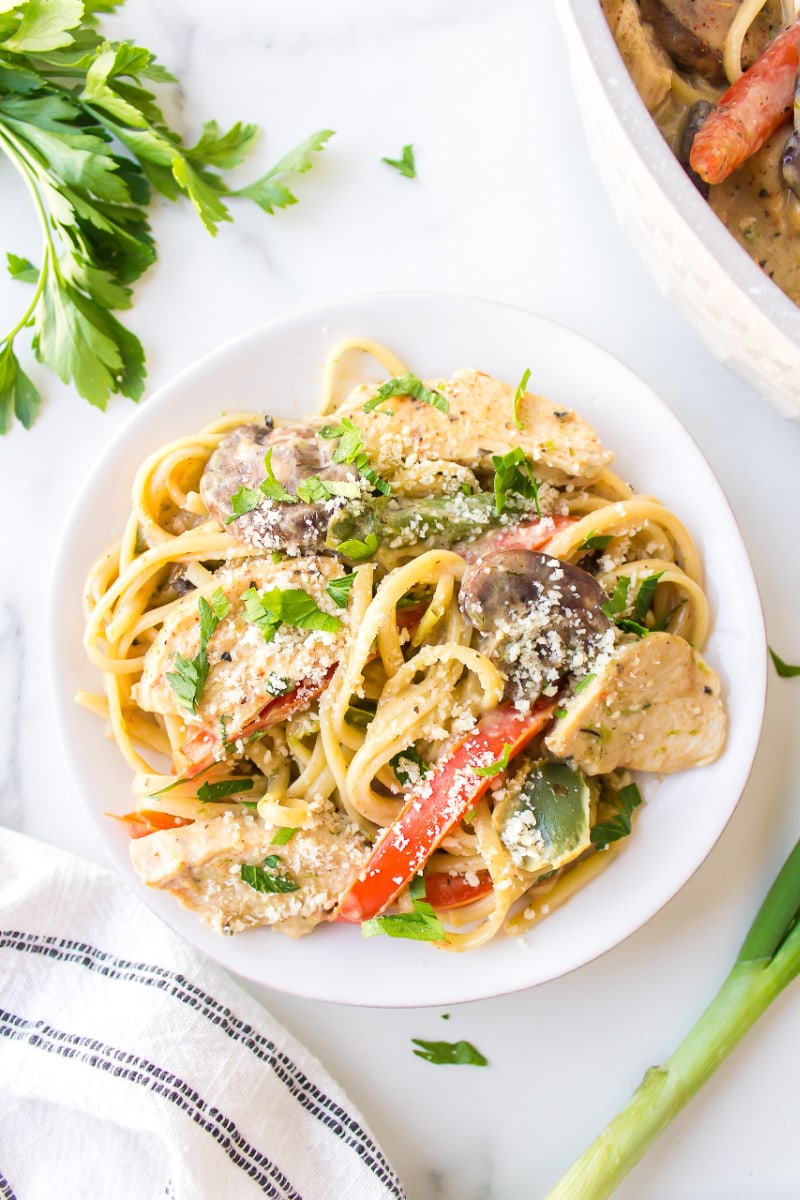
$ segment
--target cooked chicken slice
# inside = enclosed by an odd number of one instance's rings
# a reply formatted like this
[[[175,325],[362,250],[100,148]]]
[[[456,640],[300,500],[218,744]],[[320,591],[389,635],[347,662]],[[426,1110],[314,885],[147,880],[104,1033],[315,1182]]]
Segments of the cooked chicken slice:
[[[426,386],[441,393],[448,400],[448,414],[411,396],[394,396],[372,412],[363,413],[363,405],[376,394],[377,385],[365,385],[352,391],[334,417],[346,415],[362,430],[368,460],[379,475],[389,479],[415,462],[432,463],[443,460],[480,470],[492,470],[492,454],[502,455],[519,446],[534,461],[538,478],[559,484],[574,478],[595,479],[614,456],[603,448],[596,431],[576,413],[562,408],[543,397],[525,392],[516,407],[521,429],[514,422],[515,388],[471,367],[456,371],[452,378],[428,381]]]
[[[635,0],[602,0],[608,22],[623,60],[642,99],[650,112],[654,111],[667,95],[670,89],[672,77],[672,64],[664,49],[659,45],[650,26],[644,22],[638,6]]]
[[[130,853],[134,869],[145,884],[171,893],[187,908],[201,915],[216,932],[233,933],[257,926],[268,925],[293,938],[309,932],[333,910],[350,879],[365,864],[370,848],[360,831],[329,807],[320,815],[314,828],[298,830],[286,845],[276,846],[273,840],[278,830],[252,815],[235,816],[231,813],[178,828],[156,832],[131,842]],[[258,889],[258,872],[250,873],[255,886],[242,877],[242,865],[259,868],[269,877],[297,890],[275,892]]]
[[[720,695],[720,679],[683,638],[659,632],[620,647],[588,686],[565,705],[566,715],[559,720],[545,742],[549,750],[560,758],[568,758],[588,774],[606,773],[618,768],[668,773],[711,763],[719,756],[725,740],[726,719]]]
[[[328,581],[344,574],[341,565],[332,558],[309,557],[272,563],[271,559],[255,559],[235,568],[223,568],[214,575],[214,582],[224,593],[230,608],[208,641],[209,672],[194,715],[187,711],[173,691],[166,675],[176,670],[176,654],[191,661],[199,651],[200,629],[197,593],[193,591],[178,601],[145,656],[143,675],[134,690],[136,701],[144,710],[182,718],[190,727],[204,727],[217,731],[221,717],[229,718],[228,737],[236,734],[273,699],[303,682],[320,682],[340,659],[348,632],[347,610],[338,607],[324,589]],[[335,631],[297,627],[288,623],[281,624],[271,641],[266,641],[263,630],[247,618],[242,594],[252,587],[258,592],[303,590],[322,611],[340,622]]]

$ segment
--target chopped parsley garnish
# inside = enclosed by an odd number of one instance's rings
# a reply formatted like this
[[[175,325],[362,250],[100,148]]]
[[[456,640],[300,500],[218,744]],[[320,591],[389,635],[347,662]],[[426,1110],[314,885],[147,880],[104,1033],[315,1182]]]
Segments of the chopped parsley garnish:
[[[358,484],[355,480],[327,480],[315,475],[300,482],[296,489],[296,497],[307,503],[319,503],[335,497],[342,497],[355,500],[362,493]]]
[[[602,605],[602,610],[603,614],[612,619],[624,611],[627,606],[629,585],[631,581],[629,577],[621,576],[617,579],[614,591],[612,595],[607,602]]]
[[[488,1061],[470,1042],[462,1040],[452,1043],[441,1041],[429,1041],[413,1038],[411,1043],[419,1048],[412,1052],[423,1059],[436,1065],[463,1065],[488,1066]]]
[[[412,882],[410,888],[413,909],[412,913],[399,913],[379,916],[361,923],[362,936],[366,938],[382,934],[395,938],[402,938],[424,941],[446,941],[446,935],[443,925],[430,904],[424,899],[425,889],[424,880],[418,875]]]
[[[574,685],[573,690],[574,694],[578,694],[584,690],[596,678],[596,674],[592,673],[584,676]]]
[[[219,718],[220,734],[221,742],[224,749],[229,745],[227,734],[227,728],[229,724],[233,719],[233,714],[221,714]]]
[[[515,493],[525,498],[534,500],[537,515],[541,517],[542,513],[538,497],[538,484],[534,476],[532,464],[519,446],[502,456],[492,455],[492,460],[495,470],[494,487],[495,507],[498,517],[505,511],[508,493]]]
[[[783,678],[788,678],[800,676],[800,666],[788,664],[779,657],[774,650],[770,647],[769,652],[778,675]]]
[[[616,813],[607,821],[598,823],[591,829],[590,838],[593,845],[605,846],[611,842],[619,840],[629,835],[631,831],[631,816],[634,810],[642,804],[642,797],[637,785],[633,783],[621,789],[615,794]]]
[[[389,762],[399,783],[403,786],[407,786],[412,783],[412,772],[407,768],[410,766],[416,769],[417,774],[413,781],[415,782],[429,772],[432,768],[422,760],[413,744],[392,757]]]
[[[370,483],[374,490],[386,495],[391,493],[391,484],[380,478],[370,465],[368,457],[364,450],[363,433],[348,417],[344,417],[338,426],[325,426],[319,431],[322,438],[340,440],[332,455],[332,461],[354,465],[363,477]]]
[[[263,862],[261,866],[254,864],[241,864],[240,873],[242,880],[255,890],[264,893],[290,893],[299,890],[299,885],[288,875],[284,872],[276,872],[275,868],[280,865],[280,859],[278,855],[269,855]]]
[[[260,628],[267,642],[272,641],[279,627],[284,623],[299,628],[329,632],[336,632],[343,626],[340,619],[321,610],[311,596],[302,589],[274,589],[261,593],[251,587],[242,594],[247,619]]]
[[[219,801],[236,794],[251,791],[254,786],[254,781],[248,778],[226,780],[216,783],[203,783],[196,793],[197,798],[202,801],[211,802]]]
[[[634,604],[633,618],[636,622],[643,623],[652,605],[657,585],[664,572],[660,571],[643,579],[638,590]]]
[[[347,608],[351,591],[356,578],[356,573],[354,572],[330,580],[326,585],[325,589],[327,593],[336,604],[341,608]]]
[[[272,845],[285,845],[292,839],[297,832],[297,827],[282,827],[277,829],[272,839]]]
[[[620,630],[630,633],[641,639],[651,631],[646,626],[632,619],[618,617],[615,623]]]
[[[598,534],[593,530],[583,541],[577,549],[584,550],[604,550],[613,539],[613,535],[608,535]]]
[[[392,159],[384,156],[381,161],[396,169],[403,176],[409,178],[416,178],[416,173],[413,144],[406,144],[402,150],[402,154],[400,159]]]
[[[379,545],[377,536],[373,533],[369,533],[364,541],[357,539],[349,539],[336,545],[337,552],[354,562],[366,561],[374,555]]]
[[[263,495],[272,500],[293,504],[297,502],[297,497],[288,492],[276,478],[273,471],[271,460],[274,447],[270,447],[265,456],[264,463],[266,478],[259,486]]]
[[[522,399],[526,392],[527,385],[531,374],[530,369],[527,367],[517,387],[514,397],[513,404],[513,418],[515,426],[520,430],[524,429],[524,425],[519,416],[519,406]]]
[[[376,409],[385,401],[395,396],[411,396],[437,409],[445,414],[449,412],[449,404],[445,397],[438,392],[427,388],[419,378],[411,374],[407,374],[400,377],[390,379],[379,387],[374,397],[365,403],[363,407],[363,412],[370,412]]]
[[[495,776],[508,767],[512,747],[509,743],[504,743],[500,758],[484,767],[480,768],[476,767],[473,768],[475,774],[483,778]]]
[[[254,490],[242,485],[231,497],[231,516],[226,519],[225,524],[229,524],[237,518],[258,508],[263,498],[263,494],[259,491]]]
[[[167,681],[177,699],[189,711],[195,714],[209,671],[209,662],[207,652],[207,645],[221,618],[204,597],[200,597],[198,601],[200,620],[200,646],[197,654],[190,661],[178,652],[174,659],[175,671],[165,673]],[[225,613],[227,613],[227,602],[220,588],[211,597],[216,598],[219,607],[218,591],[224,602]]]

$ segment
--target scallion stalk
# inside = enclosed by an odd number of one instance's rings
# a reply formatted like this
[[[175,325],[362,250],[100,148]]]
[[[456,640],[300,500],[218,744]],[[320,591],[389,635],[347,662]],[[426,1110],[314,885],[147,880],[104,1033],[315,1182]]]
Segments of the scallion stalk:
[[[649,1068],[633,1097],[552,1189],[544,1200],[606,1200],[653,1142],[709,1078],[775,998],[800,972],[800,845],[798,841],[775,880],[753,922],[731,970],[720,989],[683,1042],[661,1066]]]

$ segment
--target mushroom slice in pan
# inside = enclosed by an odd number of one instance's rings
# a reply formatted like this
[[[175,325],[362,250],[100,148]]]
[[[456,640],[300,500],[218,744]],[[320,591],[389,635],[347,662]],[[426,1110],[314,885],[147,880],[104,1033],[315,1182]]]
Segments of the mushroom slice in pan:
[[[726,719],[720,695],[720,680],[698,653],[682,638],[661,631],[620,647],[585,688],[566,703],[564,714],[544,741],[548,749],[560,758],[568,759],[588,774],[607,773],[618,768],[669,773],[714,762],[723,748],[726,732]]]

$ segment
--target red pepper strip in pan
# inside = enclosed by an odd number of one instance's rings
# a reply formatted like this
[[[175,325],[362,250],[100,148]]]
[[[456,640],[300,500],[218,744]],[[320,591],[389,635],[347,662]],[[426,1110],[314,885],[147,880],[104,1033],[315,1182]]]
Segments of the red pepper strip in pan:
[[[359,923],[380,914],[420,870],[442,840],[499,776],[479,776],[474,771],[501,760],[508,746],[507,761],[525,747],[549,723],[557,703],[556,698],[539,700],[528,713],[522,714],[510,704],[503,705],[483,717],[447,758],[436,764],[434,771],[412,790],[400,814],[376,844],[366,865],[347,889],[331,919]]]
[[[736,80],[715,105],[695,136],[690,154],[690,166],[706,182],[713,185],[721,183],[762,146],[781,124],[791,116],[800,59],[800,19],[783,31],[773,40],[749,69]]]

